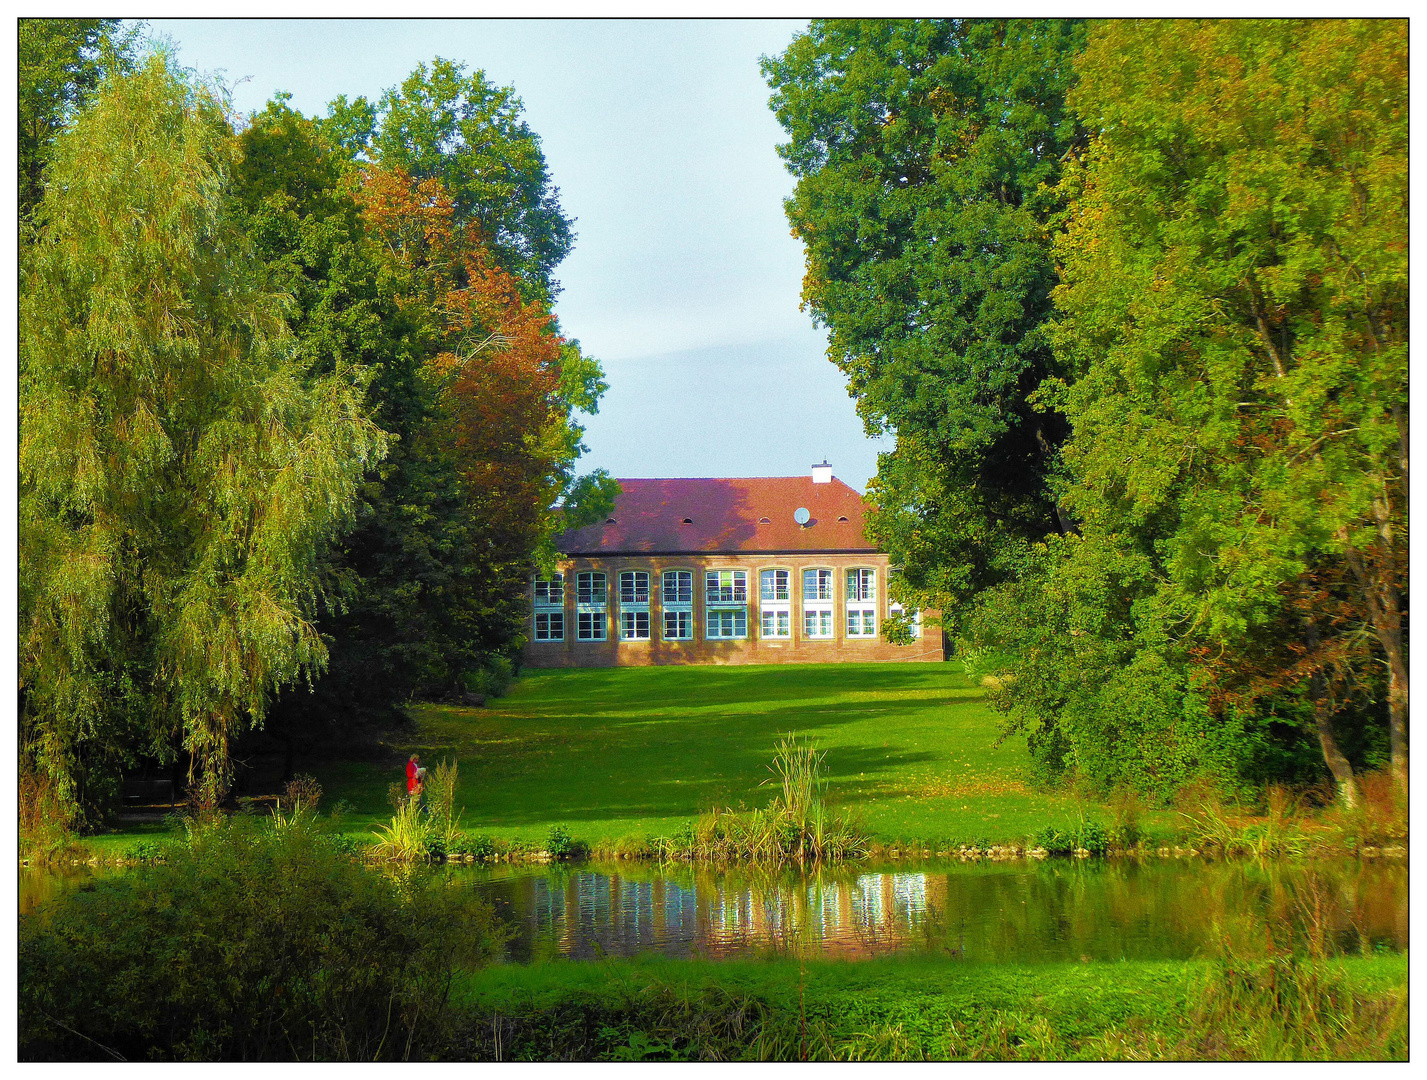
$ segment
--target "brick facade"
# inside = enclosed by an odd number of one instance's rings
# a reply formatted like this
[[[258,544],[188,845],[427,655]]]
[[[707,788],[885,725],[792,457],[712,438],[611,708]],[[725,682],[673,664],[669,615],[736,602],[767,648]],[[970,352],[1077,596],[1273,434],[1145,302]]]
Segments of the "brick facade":
[[[753,664],[874,661],[938,661],[944,658],[941,630],[924,626],[920,638],[905,646],[889,644],[882,635],[882,623],[889,611],[887,592],[888,561],[885,555],[867,552],[816,552],[673,553],[577,555],[562,561],[563,593],[561,605],[536,605],[533,586],[530,640],[524,651],[524,663],[532,667],[598,667],[661,664]],[[738,569],[746,573],[746,605],[713,605],[723,611],[744,607],[746,636],[736,640],[709,639],[705,572]],[[662,574],[676,569],[692,573],[692,639],[665,640]],[[832,637],[811,639],[804,634],[803,570],[832,570],[832,600],[819,606],[832,609]],[[875,597],[858,607],[876,608],[875,634],[867,637],[847,636],[847,572],[850,568],[875,570]],[[784,639],[763,637],[759,572],[774,569],[789,572],[789,600],[766,605],[789,610],[790,635]],[[578,641],[577,575],[583,572],[604,572],[608,589],[602,613],[592,604],[584,609],[589,616],[604,615],[605,641]],[[649,573],[648,604],[620,605],[620,575],[624,570]],[[648,640],[627,640],[621,637],[622,611],[648,612]],[[536,640],[535,615],[558,612],[563,616],[563,641]]]

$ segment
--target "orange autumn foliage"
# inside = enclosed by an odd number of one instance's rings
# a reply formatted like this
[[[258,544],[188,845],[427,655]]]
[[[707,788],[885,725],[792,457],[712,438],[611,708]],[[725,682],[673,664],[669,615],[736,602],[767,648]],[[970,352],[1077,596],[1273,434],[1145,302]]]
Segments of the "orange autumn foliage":
[[[387,272],[397,280],[396,292],[406,312],[423,321],[430,351],[425,367],[438,388],[442,412],[432,432],[455,457],[473,516],[487,525],[496,554],[514,556],[530,550],[548,508],[560,490],[560,454],[564,417],[556,399],[562,338],[554,332],[550,313],[521,297],[518,280],[495,264],[476,226],[458,226],[450,196],[439,180],[416,181],[402,169],[366,168],[357,194],[368,229],[387,255]]]

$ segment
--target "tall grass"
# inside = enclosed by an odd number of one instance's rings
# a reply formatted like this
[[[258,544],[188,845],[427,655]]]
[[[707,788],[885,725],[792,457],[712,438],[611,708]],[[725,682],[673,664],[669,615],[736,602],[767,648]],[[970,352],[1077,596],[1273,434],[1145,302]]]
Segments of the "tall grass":
[[[825,755],[812,741],[801,741],[790,734],[780,741],[770,769],[774,776],[764,783],[778,782],[778,791],[766,808],[743,811],[716,808],[701,814],[690,831],[672,840],[665,839],[658,846],[663,856],[685,857],[703,861],[739,861],[806,864],[858,857],[866,852],[868,840],[844,812],[827,809],[822,800],[826,788]]]
[[[409,862],[429,859],[433,832],[432,820],[422,809],[415,798],[406,798],[397,808],[390,825],[376,825],[374,831],[377,841],[370,850],[372,857],[392,861]]]

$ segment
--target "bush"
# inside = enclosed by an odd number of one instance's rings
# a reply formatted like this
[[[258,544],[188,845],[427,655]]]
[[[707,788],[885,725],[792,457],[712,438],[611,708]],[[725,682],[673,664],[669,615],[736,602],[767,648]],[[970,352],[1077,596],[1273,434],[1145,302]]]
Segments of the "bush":
[[[19,921],[19,1057],[30,1060],[106,1059],[161,1060],[407,1059],[436,1053],[449,1033],[448,993],[454,970],[484,965],[500,947],[492,911],[469,890],[447,885],[436,875],[408,875],[399,880],[343,858],[309,815],[282,826],[249,818],[196,830],[187,845],[175,845],[167,863],[114,879],[99,880]]]
[[[572,839],[567,829],[562,825],[557,824],[550,828],[546,841],[546,852],[555,860],[576,860],[586,858],[589,853],[589,845],[583,841]]]
[[[1081,849],[1095,855],[1104,855],[1109,845],[1105,829],[1099,823],[1082,819],[1077,825],[1067,831],[1051,825],[1041,829],[1032,839],[1029,846],[1042,848],[1048,853],[1054,855],[1069,855]]]
[[[488,836],[474,836],[459,832],[454,835],[448,848],[448,855],[469,857],[478,861],[489,861],[497,855],[497,847],[495,841]]]

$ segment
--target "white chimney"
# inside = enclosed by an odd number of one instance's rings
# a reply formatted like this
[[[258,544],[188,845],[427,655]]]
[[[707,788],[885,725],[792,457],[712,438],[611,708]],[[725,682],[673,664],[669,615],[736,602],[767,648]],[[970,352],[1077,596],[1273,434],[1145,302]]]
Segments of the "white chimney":
[[[833,479],[832,468],[826,459],[820,464],[816,464],[811,467],[811,476],[814,484],[830,483]]]

